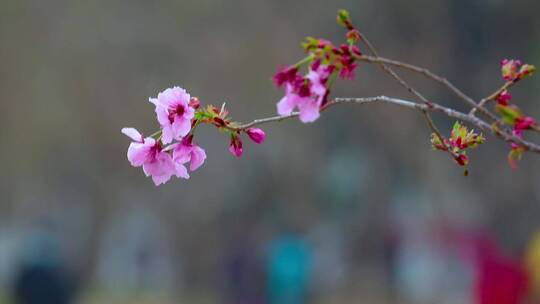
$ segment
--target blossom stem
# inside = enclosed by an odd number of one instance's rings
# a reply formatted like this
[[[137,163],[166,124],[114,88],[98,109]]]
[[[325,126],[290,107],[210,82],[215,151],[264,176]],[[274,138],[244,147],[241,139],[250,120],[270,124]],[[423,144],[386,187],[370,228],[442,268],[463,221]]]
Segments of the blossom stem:
[[[304,64],[308,62],[314,58],[314,56],[313,55],[309,55],[305,57],[293,65],[295,68],[299,68]]]
[[[496,116],[491,112],[484,107],[479,107],[475,100],[469,96],[459,89],[449,81],[445,78],[436,74],[425,68],[406,63],[399,61],[377,56],[359,55],[354,55],[353,53],[354,58],[360,61],[375,63],[381,62],[390,65],[409,70],[423,75],[428,78],[433,80],[445,86],[457,96],[464,101],[474,108],[476,107],[483,114],[494,121],[498,120]]]
[[[161,128],[160,130],[157,131],[150,135],[150,137],[155,138],[159,138],[161,136],[162,132]]]
[[[506,81],[501,87],[491,94],[480,101],[477,106],[472,108],[469,114],[474,114],[477,110],[479,108],[483,107],[488,102],[496,99],[501,93],[509,88],[514,84],[515,84],[515,81]]]

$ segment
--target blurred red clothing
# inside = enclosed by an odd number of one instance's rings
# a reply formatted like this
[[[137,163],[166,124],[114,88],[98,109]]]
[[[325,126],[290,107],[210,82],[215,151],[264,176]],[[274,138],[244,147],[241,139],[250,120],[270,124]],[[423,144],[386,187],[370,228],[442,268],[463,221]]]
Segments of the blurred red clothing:
[[[522,304],[527,295],[528,289],[528,278],[525,266],[521,263],[509,257],[503,255],[495,242],[488,238],[479,238],[474,243],[476,275],[475,282],[475,302],[479,304]]]

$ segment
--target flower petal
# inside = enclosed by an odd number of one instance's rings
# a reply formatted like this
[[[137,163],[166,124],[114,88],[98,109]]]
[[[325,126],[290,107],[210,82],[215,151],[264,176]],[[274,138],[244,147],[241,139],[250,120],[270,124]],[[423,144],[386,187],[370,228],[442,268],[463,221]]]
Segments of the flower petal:
[[[134,128],[122,128],[121,131],[124,134],[129,137],[133,140],[137,142],[143,142],[143,138],[141,134]]]
[[[194,171],[200,167],[204,162],[206,158],[206,155],[205,150],[198,146],[193,146],[192,149],[191,154],[191,158],[190,171]]]
[[[278,102],[277,106],[277,110],[278,114],[282,116],[286,116],[291,114],[295,106],[294,100],[291,95],[286,95]]]
[[[299,104],[300,113],[299,117],[302,122],[307,123],[312,122],[318,119],[320,115],[320,109],[319,104],[311,100],[310,100]]]
[[[157,104],[155,110],[156,116],[158,121],[161,126],[169,125],[170,124],[169,117],[168,107],[160,104]]]
[[[190,119],[186,119],[182,117],[177,117],[174,122],[172,127],[173,129],[174,134],[174,138],[179,140],[180,138],[178,137],[182,137],[187,135],[191,129],[191,121]]]
[[[151,98],[150,96],[149,101],[149,102],[157,106],[158,104],[159,103],[157,98]]]
[[[133,142],[135,143],[131,143],[128,149],[127,153],[127,157],[132,166],[136,167],[140,167],[142,165],[148,160],[149,148],[149,147],[142,143],[137,143]]]
[[[172,175],[176,173],[176,168],[175,164],[172,160],[171,156],[165,152],[160,152],[155,159],[150,162],[143,163],[143,170],[146,176],[151,176],[156,186],[164,183],[168,181]]]
[[[189,175],[186,168],[183,164],[175,163],[175,175],[179,178],[189,179],[190,176]]]
[[[192,147],[187,145],[182,144],[178,144],[175,148],[173,152],[173,160],[177,163],[183,164],[190,161],[191,157],[191,153]]]
[[[195,111],[194,107],[186,106],[185,112],[183,116],[186,119],[192,121],[190,120],[194,117]]]
[[[171,143],[174,137],[172,126],[168,125],[170,126],[164,126],[162,130],[162,134],[161,141],[165,144]]]

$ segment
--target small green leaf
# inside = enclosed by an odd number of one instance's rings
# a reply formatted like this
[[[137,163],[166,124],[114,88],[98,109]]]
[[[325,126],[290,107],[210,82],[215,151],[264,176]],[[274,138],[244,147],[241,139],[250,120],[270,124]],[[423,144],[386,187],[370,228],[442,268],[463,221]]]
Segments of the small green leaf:
[[[523,116],[522,112],[520,110],[517,106],[513,105],[504,105],[498,104],[496,107],[496,111],[500,113],[502,118],[503,122],[510,125],[514,125],[517,118],[519,118]]]
[[[343,9],[340,9],[338,12],[337,20],[338,24],[343,26],[348,27],[350,24],[350,16],[348,11]]]

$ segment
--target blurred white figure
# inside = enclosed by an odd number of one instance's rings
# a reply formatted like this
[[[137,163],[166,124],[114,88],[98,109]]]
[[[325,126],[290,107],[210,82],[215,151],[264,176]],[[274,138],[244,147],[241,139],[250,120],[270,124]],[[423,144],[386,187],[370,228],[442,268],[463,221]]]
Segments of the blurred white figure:
[[[440,216],[430,209],[429,201],[417,196],[413,199],[403,196],[394,206],[399,228],[400,240],[396,256],[396,281],[399,293],[404,298],[406,303],[413,303],[417,304],[428,303],[463,304],[472,303],[472,268],[458,257],[456,250],[450,246],[441,234],[441,226],[444,222]]]
[[[314,292],[325,294],[331,294],[343,287],[346,282],[347,277],[346,268],[345,245],[346,245],[344,233],[337,224],[329,221],[324,222],[319,222],[310,232],[308,239],[313,248],[313,277],[312,282]]]
[[[113,291],[126,291],[141,290],[157,292],[170,291],[176,286],[174,269],[178,269],[173,262],[167,236],[157,216],[143,207],[122,209],[121,213],[111,217],[111,221],[104,232],[97,269],[98,282],[99,286],[109,288]]]

